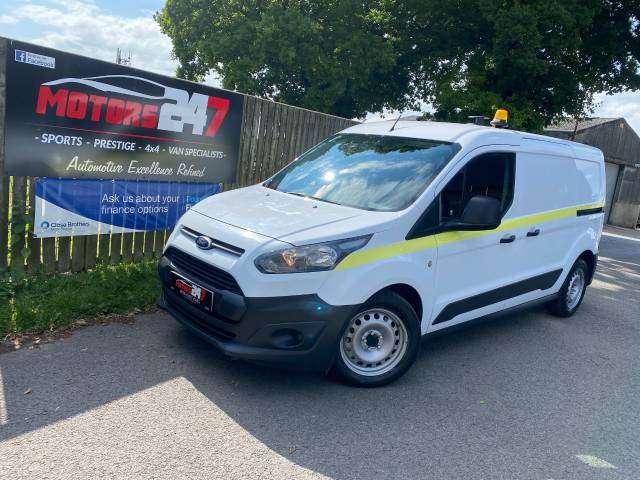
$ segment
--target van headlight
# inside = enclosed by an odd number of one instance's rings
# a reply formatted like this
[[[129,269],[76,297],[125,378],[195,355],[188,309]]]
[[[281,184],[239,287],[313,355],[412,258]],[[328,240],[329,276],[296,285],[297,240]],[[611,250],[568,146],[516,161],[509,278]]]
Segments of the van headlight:
[[[270,274],[299,273],[331,270],[344,258],[349,254],[365,246],[373,235],[367,235],[359,237],[302,246],[286,248],[259,255],[254,262],[260,272]]]

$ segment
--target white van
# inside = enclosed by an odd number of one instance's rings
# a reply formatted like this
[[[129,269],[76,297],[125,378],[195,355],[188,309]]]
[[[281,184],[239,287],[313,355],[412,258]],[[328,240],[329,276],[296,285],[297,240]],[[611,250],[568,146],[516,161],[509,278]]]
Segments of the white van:
[[[544,301],[552,314],[567,317],[575,313],[594,274],[602,228],[605,191],[603,152],[584,145],[521,132],[472,125],[403,121],[394,126],[386,121],[353,126],[318,144],[262,184],[218,194],[197,204],[182,217],[168,241],[159,269],[164,288],[159,304],[183,324],[228,355],[265,363],[332,372],[346,382],[361,386],[378,386],[391,382],[403,374],[415,360],[423,335],[518,306]]]

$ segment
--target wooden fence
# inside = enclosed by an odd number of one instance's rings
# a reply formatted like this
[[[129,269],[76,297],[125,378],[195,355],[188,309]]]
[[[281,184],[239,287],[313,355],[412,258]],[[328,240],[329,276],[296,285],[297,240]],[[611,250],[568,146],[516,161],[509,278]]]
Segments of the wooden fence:
[[[25,270],[32,273],[44,273],[78,271],[92,268],[98,263],[117,263],[152,259],[160,256],[169,231],[159,231],[53,238],[34,238],[31,232],[33,226],[35,177],[10,177],[4,174],[4,129],[6,80],[5,71],[7,48],[5,41],[0,41],[0,271],[11,270]],[[222,185],[225,190],[251,185],[264,180],[304,151],[330,135],[356,123],[350,120],[245,95],[239,158],[236,183]]]

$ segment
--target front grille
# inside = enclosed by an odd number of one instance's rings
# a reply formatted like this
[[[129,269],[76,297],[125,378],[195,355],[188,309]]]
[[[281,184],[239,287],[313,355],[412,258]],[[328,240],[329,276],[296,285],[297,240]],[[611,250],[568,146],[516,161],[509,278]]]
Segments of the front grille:
[[[193,229],[183,226],[180,229],[181,232],[187,236],[195,240],[199,237],[203,236],[207,238],[212,242],[210,248],[215,248],[237,256],[241,256],[245,251],[245,250],[241,248],[216,239],[211,238]]]
[[[176,248],[171,247],[166,250],[165,256],[179,269],[189,277],[194,277],[194,280],[199,279],[221,290],[226,290],[239,295],[243,295],[241,290],[234,277],[227,272],[221,269],[200,260]]]
[[[229,341],[236,337],[235,333],[216,326],[209,322],[204,320],[193,314],[185,307],[184,302],[179,296],[168,290],[166,290],[165,298],[169,307],[177,313],[183,321],[191,324],[195,327],[209,334],[222,341]]]

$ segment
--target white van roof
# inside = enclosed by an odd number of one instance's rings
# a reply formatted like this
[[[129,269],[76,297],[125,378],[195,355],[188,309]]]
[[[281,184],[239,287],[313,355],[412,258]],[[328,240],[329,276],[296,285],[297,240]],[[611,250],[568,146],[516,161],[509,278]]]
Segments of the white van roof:
[[[574,149],[575,155],[590,157],[602,155],[599,149],[582,144],[552,137],[507,129],[500,129],[472,124],[424,121],[406,121],[400,120],[396,125],[393,131],[389,131],[396,120],[387,120],[383,121],[367,122],[347,128],[343,133],[352,133],[417,138],[448,142],[456,142],[464,146],[481,143],[496,144],[521,145],[523,140],[536,140],[568,146]]]
[[[389,120],[387,121],[366,122],[348,128],[344,133],[355,133],[403,137],[418,138],[441,141],[451,142],[455,142],[462,136],[469,132],[482,130],[490,128],[469,124],[450,123],[444,122],[418,121],[406,121],[400,120],[396,125],[393,131],[390,130],[396,120]],[[490,130],[495,132],[496,129],[491,128]]]

